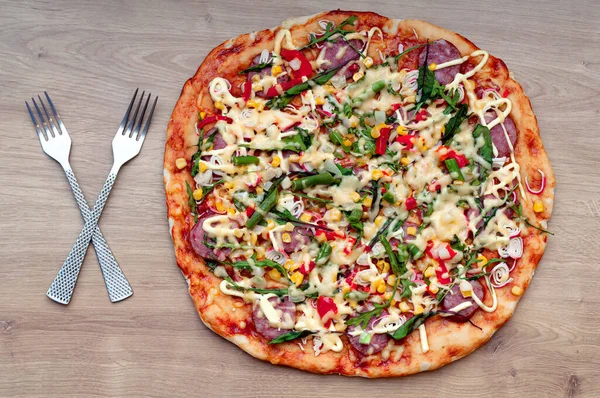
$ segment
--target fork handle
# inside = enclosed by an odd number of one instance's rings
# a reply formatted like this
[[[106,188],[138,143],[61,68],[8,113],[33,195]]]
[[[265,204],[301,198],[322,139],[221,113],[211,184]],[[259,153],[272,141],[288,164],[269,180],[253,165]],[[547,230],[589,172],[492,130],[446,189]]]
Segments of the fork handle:
[[[116,178],[118,169],[114,171],[114,166],[107,179],[89,216],[86,220],[83,228],[70,252],[46,294],[51,299],[62,304],[69,304],[73,293],[80,270],[92,237],[97,226],[100,217]]]
[[[98,260],[109,296],[111,302],[117,302],[126,299],[132,295],[133,291],[127,279],[123,273],[117,261],[102,234],[100,229],[97,225],[92,236],[92,241]],[[74,174],[71,168],[69,167],[64,170],[83,218],[87,220],[90,216],[91,211]]]

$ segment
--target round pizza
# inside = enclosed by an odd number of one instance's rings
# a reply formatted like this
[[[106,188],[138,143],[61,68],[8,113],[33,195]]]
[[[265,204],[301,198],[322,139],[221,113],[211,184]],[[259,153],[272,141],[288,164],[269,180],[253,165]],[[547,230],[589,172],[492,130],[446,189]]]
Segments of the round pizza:
[[[284,21],[279,27],[239,36],[220,45],[210,52],[194,76],[186,82],[168,125],[164,166],[164,178],[170,227],[178,265],[189,284],[189,292],[205,326],[257,358],[314,372],[371,377],[399,376],[434,369],[462,357],[486,342],[511,316],[545,250],[555,182],[530,102],[503,62],[457,34],[420,20],[393,20],[371,12],[337,11]]]

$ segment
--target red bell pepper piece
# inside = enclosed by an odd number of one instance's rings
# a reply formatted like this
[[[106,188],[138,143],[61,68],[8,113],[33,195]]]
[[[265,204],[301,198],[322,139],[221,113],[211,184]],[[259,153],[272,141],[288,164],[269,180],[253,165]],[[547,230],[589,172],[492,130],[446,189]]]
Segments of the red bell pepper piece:
[[[505,98],[507,98],[510,93],[509,93],[508,89],[505,89],[503,93],[502,92],[502,97]]]
[[[252,82],[249,80],[245,82],[243,86],[243,99],[246,103],[249,100],[252,92]]]
[[[415,115],[415,119],[414,119],[416,122],[423,121],[427,119],[427,110],[423,109],[422,109]]]
[[[415,136],[407,135],[402,136],[400,135],[396,137],[396,142],[400,143],[400,144],[404,145],[407,150],[411,150],[413,147],[413,137]]]
[[[376,154],[380,155],[384,155],[386,151],[390,132],[391,128],[387,127],[380,129],[380,134],[378,138],[376,140]]]
[[[456,159],[457,163],[460,168],[464,167],[469,164],[469,160],[463,155],[458,153],[452,149],[442,146],[435,151],[441,152],[440,157],[440,161],[444,161],[448,159]]]
[[[317,237],[318,236],[322,234],[325,234],[327,240],[329,241],[334,240],[338,238],[340,238],[344,239],[347,235],[342,231],[334,231],[318,230],[316,233]]]
[[[406,209],[410,211],[411,210],[417,207],[417,202],[415,198],[411,196],[412,197],[408,197],[405,201],[405,205]]]
[[[435,270],[438,281],[440,283],[445,285],[451,283],[451,279],[449,277],[448,270],[444,262],[442,261],[438,261],[439,265]]]
[[[402,105],[401,103],[396,103],[391,105],[391,110],[394,112],[403,106]]]
[[[294,78],[300,78],[306,76],[306,77],[310,76],[313,72],[312,66],[310,62],[302,52],[298,50],[281,49],[280,54],[285,61],[291,62],[296,58],[300,63],[299,68],[293,72]]]
[[[346,245],[343,251],[346,255],[349,255],[352,251],[352,247],[353,249],[355,242],[356,244],[356,238],[352,237],[349,237]]]
[[[316,264],[315,263],[314,261],[310,261],[307,265],[307,263],[303,263],[298,270],[301,273],[306,276],[307,275],[314,269]]]
[[[255,211],[254,207],[248,206],[245,211],[245,212],[247,216],[247,217],[251,217],[252,215]]]
[[[214,116],[209,116],[204,118],[203,120],[199,121],[197,125],[198,129],[202,128],[208,124],[213,123],[220,120],[226,121],[229,124],[233,123],[232,119],[228,117],[220,115],[212,115]]]
[[[280,91],[282,92],[282,93],[295,86],[302,83],[302,79],[300,78],[294,78],[287,82],[283,83],[279,83],[274,86],[269,88],[266,95],[267,98],[271,98],[280,95]],[[277,90],[279,86],[282,90]]]
[[[317,310],[321,319],[328,318],[323,326],[329,327],[331,323],[331,316],[338,313],[338,308],[334,301],[331,297],[319,296],[317,300]]]

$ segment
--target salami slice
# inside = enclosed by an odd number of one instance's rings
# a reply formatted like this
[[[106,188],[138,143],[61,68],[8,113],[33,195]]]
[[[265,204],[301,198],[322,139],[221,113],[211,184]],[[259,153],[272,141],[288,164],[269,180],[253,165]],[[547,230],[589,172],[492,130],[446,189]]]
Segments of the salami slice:
[[[359,53],[354,48],[361,50],[363,46],[363,41],[356,39],[350,40],[347,43],[344,39],[340,39],[334,42],[327,43],[323,49],[324,54],[322,55],[324,62],[321,68],[326,70],[339,67],[344,65],[351,61],[359,58]]]
[[[290,242],[283,241],[283,248],[286,253],[291,253],[302,249],[306,245],[310,242],[310,238],[311,232],[309,228],[300,228],[296,227],[293,231],[288,233],[290,236]]]
[[[222,133],[216,133],[214,138],[213,145],[213,149],[215,150],[222,149],[228,146],[226,142],[223,138],[221,134]]]
[[[373,334],[369,343],[365,344],[360,343],[360,335],[356,336],[351,336],[350,333],[356,330],[357,326],[349,326],[346,333],[347,333],[350,344],[359,352],[364,355],[370,355],[375,354],[383,350],[387,345],[391,337],[387,334]],[[373,326],[377,320],[381,318],[381,317],[376,318],[374,317],[368,322],[367,331],[372,330]],[[385,316],[389,314],[385,311],[381,312],[381,316]]]
[[[458,312],[461,317],[452,317],[450,318],[456,321],[465,321],[475,313],[479,307],[472,298],[463,296],[458,285],[455,285],[448,294],[447,294],[442,302],[442,306],[445,310],[449,310],[465,302],[470,302],[472,305]],[[483,298],[483,286],[476,280],[471,282],[473,292],[481,301]]]
[[[209,210],[208,210],[200,216],[197,223],[192,229],[190,233],[189,239],[193,249],[198,255],[202,257],[215,259],[217,257],[212,249],[206,246],[204,242],[206,238],[206,234],[202,226],[205,220],[217,214]]]
[[[257,332],[267,339],[271,340],[289,331],[291,329],[287,329],[272,327],[260,308],[260,306],[256,304],[254,307],[252,317]],[[282,318],[288,316],[295,324],[296,318],[296,306],[287,296],[283,300],[273,297],[268,300],[274,307],[276,311],[281,312],[280,315]]]
[[[269,66],[259,71],[254,71],[248,72],[248,81],[254,81],[253,78],[255,75],[259,75],[259,80],[267,76],[272,76],[272,68],[273,67]],[[277,77],[277,83],[281,84],[285,83],[289,81],[289,76],[286,74],[282,74]],[[261,91],[256,92],[257,97],[265,98],[266,96],[267,90],[266,88]],[[260,55],[253,58],[252,66],[260,65]]]
[[[509,146],[501,124],[498,124],[490,130],[492,141],[498,152],[497,157],[506,157],[510,155],[511,151],[510,146]],[[517,132],[515,124],[510,117],[506,117],[503,123],[513,148],[517,139]],[[484,116],[486,123],[489,123],[497,117],[494,111],[487,111]]]
[[[445,40],[441,39],[442,40],[437,40],[429,44],[429,50],[427,60],[428,65],[434,63],[438,65],[447,62],[460,58],[460,52],[453,44]],[[434,73],[436,79],[440,84],[445,85],[451,83],[454,79],[456,75],[460,70],[460,65],[455,65],[436,70]],[[419,65],[422,66],[425,61],[427,48],[424,48],[419,57]]]

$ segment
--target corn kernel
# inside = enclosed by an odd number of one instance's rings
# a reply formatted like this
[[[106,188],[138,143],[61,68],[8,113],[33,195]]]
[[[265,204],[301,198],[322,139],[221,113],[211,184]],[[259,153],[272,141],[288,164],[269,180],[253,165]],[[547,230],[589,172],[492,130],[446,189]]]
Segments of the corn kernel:
[[[341,213],[338,209],[334,208],[333,207],[330,211],[330,216],[332,221],[340,221],[341,219]]]
[[[224,110],[225,107],[223,103],[219,101],[218,101],[214,103],[214,107],[217,109],[222,110]]]
[[[205,118],[206,116],[206,112],[203,111],[199,113],[200,117],[201,120]]]
[[[180,170],[185,168],[186,166],[187,168],[187,162],[185,158],[178,158],[175,163],[176,167]]]
[[[324,98],[320,97],[317,97],[315,100],[315,104],[318,105],[324,105],[325,103],[325,102]]]
[[[353,115],[349,118],[349,123],[350,127],[357,127],[360,121],[360,120],[357,116]]]
[[[440,130],[440,131],[442,134],[445,133],[445,125],[443,125]]]
[[[399,125],[396,130],[397,130],[398,135],[407,135],[407,131],[406,127]]]
[[[430,284],[429,287],[429,291],[434,294],[437,294],[439,290],[439,287],[435,284]]]
[[[360,71],[355,73],[354,72],[353,79],[355,81],[357,81],[361,79],[364,75],[364,73]]]
[[[322,87],[330,94],[334,94],[335,92],[335,88],[330,84],[326,84]]]
[[[384,300],[390,300],[392,296],[392,292],[385,292],[385,294],[383,296]]]
[[[375,290],[379,293],[384,293],[386,289],[386,286],[384,281],[382,280],[384,279],[378,279],[373,282],[372,287]]]
[[[236,229],[234,230],[234,234],[237,238],[241,238],[243,236],[244,232],[242,229]]]
[[[415,227],[409,226],[411,227],[407,227],[406,231],[407,235],[413,235],[413,236],[417,234],[417,230],[416,227]]]
[[[380,137],[380,133],[379,129],[373,128],[371,131],[371,137],[376,139]]]
[[[396,279],[395,275],[389,275],[387,279],[387,284],[391,286],[393,286],[395,283]]]
[[[365,57],[363,60],[365,67],[369,68],[374,65],[372,64],[374,63],[372,58],[370,57]]]
[[[403,312],[407,312],[411,309],[410,308],[407,302],[402,301],[399,306],[399,309]]]
[[[383,176],[383,172],[382,171],[378,169],[374,169],[372,172],[372,179],[374,180],[378,180]]]
[[[274,167],[278,167],[280,165],[281,161],[280,157],[278,156],[274,156],[271,162],[271,165]]]
[[[356,202],[360,201],[361,197],[359,193],[357,192],[353,192],[350,194],[350,198],[355,202]]]
[[[302,273],[298,272],[294,272],[290,277],[290,279],[296,286],[300,286],[304,278],[304,276]]]
[[[289,233],[286,233],[282,234],[282,241],[285,243],[290,243],[291,241],[291,237]]]
[[[380,216],[377,216],[374,221],[374,222],[376,226],[380,226],[383,222],[384,221],[384,217]]]
[[[268,220],[267,223],[267,228],[270,230],[274,228],[275,226],[275,222],[272,220]]]
[[[475,82],[472,80],[470,79],[468,79],[464,81],[464,85],[467,90],[471,91],[475,89]]]
[[[517,296],[521,296],[523,293],[523,289],[521,287],[517,286],[513,286],[513,288],[511,290],[512,294],[516,295]]]
[[[288,258],[284,264],[284,268],[287,268],[285,269],[290,270],[294,265],[294,264],[293,260],[289,259]]]
[[[255,250],[257,257],[257,259],[264,259],[265,257],[265,251],[264,247],[256,247]]]
[[[257,235],[256,233],[252,233],[251,238],[251,243],[252,245],[256,245],[258,236]]]
[[[351,287],[348,285],[344,285],[342,288],[342,293],[349,293],[351,291]]]
[[[393,299],[390,301],[390,305],[392,306],[395,306],[397,302],[395,299]]]
[[[261,194],[264,192],[264,188],[260,187],[262,186],[257,186],[259,187],[256,187],[256,193],[260,195]]]
[[[363,205],[367,207],[371,207],[372,203],[372,197],[368,196],[363,200]]]
[[[418,305],[414,307],[413,313],[416,315],[422,314],[424,311],[423,307],[419,305]]]
[[[256,83],[252,85],[252,90],[256,92],[263,91],[264,88],[260,83]]]
[[[477,263],[478,267],[483,267],[488,263],[488,259],[484,256],[481,254],[480,253],[477,257]]]
[[[215,205],[216,210],[219,212],[224,212],[225,210],[225,209],[224,205],[222,201],[217,201]]]
[[[358,303],[356,300],[348,300],[348,302],[353,309],[355,309],[357,307]]]
[[[459,186],[464,184],[464,182],[460,180],[454,180],[453,183],[453,185],[459,185]]]
[[[406,157],[402,157],[400,161],[403,166],[407,166],[410,162],[410,160]]]
[[[248,107],[253,108],[258,108],[261,104],[261,103],[255,100],[251,99],[246,103],[247,108]]]
[[[437,68],[437,64],[435,63],[431,63],[431,65],[430,63],[428,67],[429,69],[429,70],[433,71]]]
[[[199,161],[199,171],[201,172],[205,172],[207,169],[207,167],[205,163],[201,161],[200,163]]]
[[[271,70],[272,74],[272,76],[277,76],[282,73],[283,70],[281,66],[279,65],[275,65],[277,66],[273,66]]]
[[[344,323],[336,323],[335,325],[334,323],[335,330],[338,332],[344,332],[347,328],[348,326]]]
[[[540,213],[544,211],[544,206],[542,201],[536,201],[534,204],[533,208],[536,213]]]
[[[280,279],[282,275],[281,274],[277,269],[272,269],[268,274],[271,278],[276,280]]]
[[[230,189],[234,187],[234,185],[231,181],[227,181],[224,183],[224,187],[228,189]]]
[[[203,193],[203,192],[202,188],[198,188],[193,191],[193,196],[194,200],[198,201],[202,199]]]
[[[378,268],[380,269],[382,273],[386,273],[389,272],[390,268],[390,263],[384,260],[379,260],[377,264]]]
[[[327,239],[327,238],[325,234],[319,234],[315,236],[316,240],[320,243],[324,243]]]
[[[291,222],[287,222],[284,226],[284,230],[289,232],[293,231],[295,227],[294,226]]]
[[[424,274],[425,277],[430,278],[434,276],[435,274],[435,268],[431,266],[425,269]]]
[[[404,102],[411,104],[409,103],[415,103],[416,101],[416,96],[412,95],[413,96],[409,96],[405,98]]]
[[[227,211],[228,214],[231,215],[235,215],[236,213],[235,209],[233,208],[228,208]]]
[[[344,146],[348,146],[347,147],[352,145],[352,141],[348,140],[350,139],[345,139],[343,142]]]
[[[307,213],[303,213],[300,217],[299,219],[303,222],[307,222],[307,223],[311,221],[312,217],[312,215]]]

